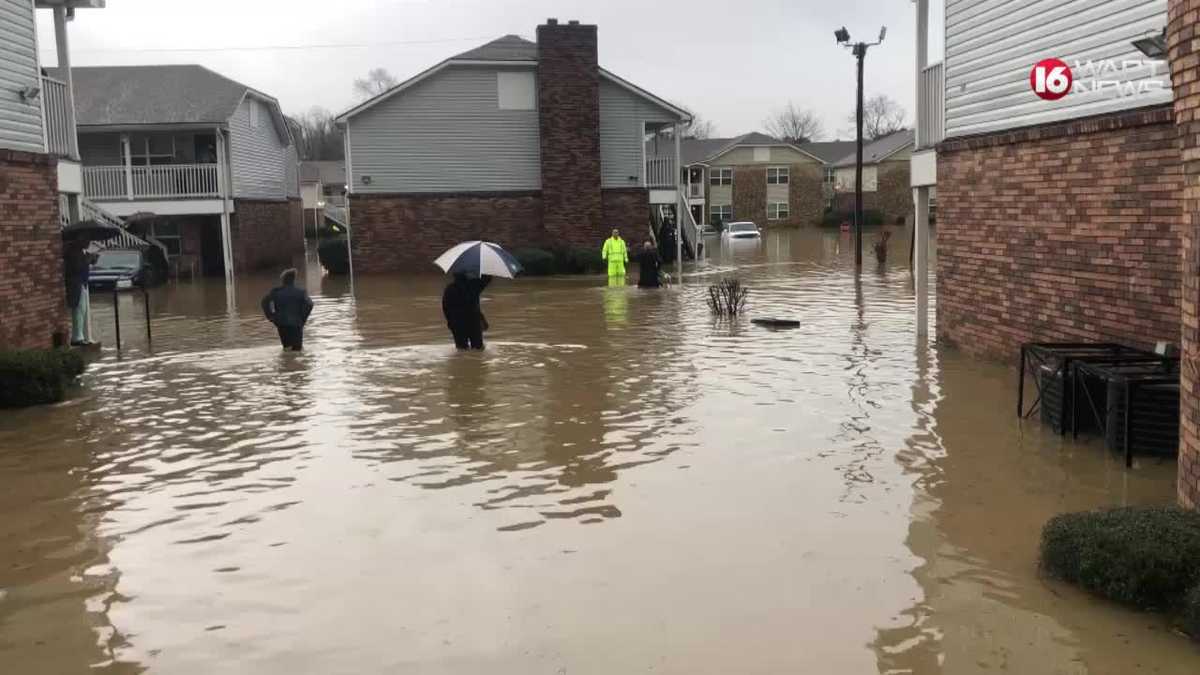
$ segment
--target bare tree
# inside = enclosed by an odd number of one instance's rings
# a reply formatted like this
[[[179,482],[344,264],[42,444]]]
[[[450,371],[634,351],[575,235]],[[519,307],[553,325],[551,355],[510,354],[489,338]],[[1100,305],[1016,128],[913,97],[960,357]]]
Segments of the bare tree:
[[[692,120],[687,124],[683,126],[682,139],[708,139],[714,135],[714,126],[711,121],[694,114]]]
[[[866,140],[873,141],[906,128],[906,111],[899,103],[885,95],[879,94],[865,100],[863,108],[863,135]],[[854,136],[856,132],[856,112],[851,112],[847,119],[850,126],[850,135]]]
[[[337,127],[334,117],[328,110],[318,107],[313,107],[306,112],[293,118],[296,125],[294,129],[300,160],[336,160],[344,158],[343,132]]]
[[[370,69],[365,78],[358,78],[354,80],[353,86],[356,95],[363,99],[368,99],[378,95],[396,85],[398,81],[384,67]]]
[[[823,125],[817,115],[811,111],[799,108],[791,100],[785,106],[775,111],[762,122],[768,134],[792,144],[801,144],[817,140],[824,135]]]

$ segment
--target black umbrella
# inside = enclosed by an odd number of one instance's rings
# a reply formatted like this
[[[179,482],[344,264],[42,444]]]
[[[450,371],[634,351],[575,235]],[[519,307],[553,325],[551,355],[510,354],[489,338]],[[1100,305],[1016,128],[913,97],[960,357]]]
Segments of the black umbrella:
[[[106,241],[120,236],[123,231],[119,228],[101,223],[94,220],[88,220],[75,223],[62,228],[62,239],[69,239],[82,238],[88,241]]]

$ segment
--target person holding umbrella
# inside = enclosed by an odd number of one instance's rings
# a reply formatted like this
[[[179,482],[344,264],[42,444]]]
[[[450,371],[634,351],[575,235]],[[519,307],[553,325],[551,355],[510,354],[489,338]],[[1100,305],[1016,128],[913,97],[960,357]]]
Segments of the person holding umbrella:
[[[90,250],[90,243],[97,241],[105,241],[121,236],[121,229],[91,220],[71,224],[63,228],[61,234],[63,241],[63,268],[67,304],[71,311],[72,328],[71,333],[71,346],[81,346],[92,345],[90,326],[90,308],[89,279],[91,266],[98,258],[97,254]]]
[[[442,301],[443,313],[457,349],[484,350],[483,332],[487,326],[480,307],[480,296],[495,276],[510,278],[521,271],[521,266],[513,257],[497,244],[479,241],[470,241],[454,246],[435,261],[436,265],[454,277],[450,284],[445,288]]]

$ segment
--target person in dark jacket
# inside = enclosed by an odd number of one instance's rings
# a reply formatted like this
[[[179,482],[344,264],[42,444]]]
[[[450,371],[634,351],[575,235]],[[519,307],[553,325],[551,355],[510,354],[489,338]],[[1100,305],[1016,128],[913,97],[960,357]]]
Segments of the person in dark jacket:
[[[281,286],[272,289],[262,300],[262,308],[266,318],[276,326],[284,350],[301,351],[303,342],[303,329],[313,309],[313,302],[305,291],[295,286],[297,270],[293,268],[284,271],[280,276]]]
[[[639,264],[639,275],[638,288],[660,288],[660,270],[662,262],[659,254],[650,241],[645,241],[641,250],[635,258]]]
[[[484,350],[483,333],[485,321],[480,308],[480,296],[493,278],[485,274],[479,278],[472,278],[460,273],[454,275],[454,280],[445,288],[442,301],[443,311],[448,327],[451,331],[456,348],[462,350],[469,349]]]

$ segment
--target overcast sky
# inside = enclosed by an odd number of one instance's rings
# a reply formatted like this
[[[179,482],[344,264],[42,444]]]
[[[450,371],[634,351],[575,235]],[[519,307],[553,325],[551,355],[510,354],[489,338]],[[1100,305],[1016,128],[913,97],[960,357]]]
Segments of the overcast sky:
[[[759,129],[768,112],[790,100],[819,114],[830,140],[850,128],[845,119],[854,106],[854,58],[834,41],[833,30],[845,24],[855,39],[874,39],[882,25],[889,27],[886,42],[868,53],[866,73],[866,95],[884,93],[904,105],[911,126],[914,109],[914,6],[910,0],[405,0],[212,0],[197,2],[172,0],[108,0],[106,9],[80,10],[69,29],[74,65],[198,63],[278,98],[289,115],[319,106],[338,112],[353,104],[352,80],[380,65],[402,80],[449,56],[512,32],[533,40],[536,26],[550,16],[599,25],[599,56],[603,67],[712,121],[719,135],[729,136]],[[44,65],[56,62],[50,11],[38,10]]]

